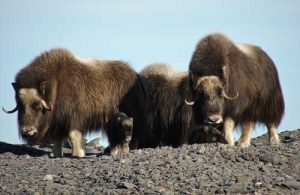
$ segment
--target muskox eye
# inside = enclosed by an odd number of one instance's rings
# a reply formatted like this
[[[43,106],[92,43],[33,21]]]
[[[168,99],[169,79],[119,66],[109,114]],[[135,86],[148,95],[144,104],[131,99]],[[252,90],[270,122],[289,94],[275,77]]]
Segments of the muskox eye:
[[[31,106],[33,110],[40,111],[38,110],[43,110],[42,104],[38,101],[34,102],[33,102]]]

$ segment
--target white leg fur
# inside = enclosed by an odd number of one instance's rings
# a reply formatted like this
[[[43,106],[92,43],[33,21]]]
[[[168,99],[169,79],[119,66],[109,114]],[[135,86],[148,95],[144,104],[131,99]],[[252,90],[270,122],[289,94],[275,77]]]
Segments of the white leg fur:
[[[235,128],[235,123],[232,118],[226,118],[224,122],[224,126],[225,138],[228,143],[230,146],[234,146],[233,132],[234,126]]]
[[[251,122],[246,122],[245,124],[244,122],[242,129],[243,127],[242,132],[242,133],[238,142],[238,146],[243,147],[248,147],[252,144],[250,144],[251,138],[251,134],[253,127],[254,129],[255,123]]]
[[[76,130],[71,130],[71,132],[69,134],[69,139],[71,143],[72,147],[72,156],[83,157],[85,156],[85,154],[84,150],[82,146],[82,139],[83,137],[80,131]]]
[[[274,144],[279,144],[280,142],[279,136],[278,135],[276,126],[273,124],[269,125],[267,125],[269,137],[269,143],[273,145]]]
[[[113,156],[118,154],[119,152],[119,147],[121,146],[118,145],[112,148],[110,148],[110,154]]]
[[[62,158],[63,156],[63,149],[62,151],[63,140],[59,140],[61,141],[56,141],[58,142],[54,143],[54,145],[52,149],[52,150],[54,157]]]
[[[121,145],[121,149],[123,153],[128,153],[130,149],[129,148],[129,142],[126,142]]]

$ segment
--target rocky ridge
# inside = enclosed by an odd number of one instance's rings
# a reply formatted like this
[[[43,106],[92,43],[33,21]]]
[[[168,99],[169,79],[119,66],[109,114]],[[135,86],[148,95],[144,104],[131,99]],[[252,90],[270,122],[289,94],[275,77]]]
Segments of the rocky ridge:
[[[97,145],[91,144],[88,149],[88,156],[84,158],[73,158],[69,156],[62,158],[51,158],[50,149],[38,146],[32,147],[24,145],[12,145],[0,142],[0,194],[72,194],[240,194],[300,194],[300,129],[292,131],[287,131],[280,134],[282,144],[271,146],[267,143],[267,134],[251,140],[252,146],[248,148],[231,147],[223,144],[203,144],[185,145],[179,148],[165,147],[160,148],[135,150],[128,153],[115,156],[108,156],[103,154],[103,149]],[[69,148],[65,147],[66,153]]]

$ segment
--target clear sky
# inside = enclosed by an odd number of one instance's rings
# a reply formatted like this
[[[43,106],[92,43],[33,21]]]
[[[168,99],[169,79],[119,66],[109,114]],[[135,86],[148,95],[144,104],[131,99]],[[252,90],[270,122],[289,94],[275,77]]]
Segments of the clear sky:
[[[153,0],[149,1],[133,0],[104,1],[100,0],[81,1],[77,0],[0,0],[0,106],[10,109],[15,108],[14,91],[10,83],[14,80],[15,74],[41,52],[54,47],[62,47],[67,48],[77,55],[83,57],[97,57],[105,59],[120,59],[128,62],[138,71],[150,63],[159,62],[169,63],[179,70],[187,70],[192,53],[198,40],[202,37],[213,32],[222,32],[235,41],[259,45],[269,54],[277,66],[286,104],[285,116],[278,131],[300,129],[299,115],[300,111],[299,95],[300,85],[300,67],[299,63],[300,51],[300,1],[296,0],[229,0],[193,0],[189,1],[183,0]],[[8,115],[0,111],[0,140],[12,143],[20,143],[17,131],[17,113]],[[268,132],[264,127],[258,127],[252,136],[256,136]]]

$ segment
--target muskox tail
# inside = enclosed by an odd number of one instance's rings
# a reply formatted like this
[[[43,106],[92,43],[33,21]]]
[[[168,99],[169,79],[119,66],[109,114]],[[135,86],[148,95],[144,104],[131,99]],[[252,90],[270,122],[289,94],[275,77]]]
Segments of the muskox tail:
[[[266,102],[269,107],[270,108],[264,109],[269,111],[266,125],[271,124],[272,124],[278,127],[283,117],[285,109],[285,106],[284,99],[280,83],[278,72],[274,63],[272,59],[263,51],[262,51],[265,55],[266,57],[264,63],[268,65],[269,65],[269,75],[273,75],[269,77],[268,78],[268,86],[271,92],[270,95],[272,96]]]
[[[273,124],[278,127],[283,117],[285,108],[284,98],[282,93],[280,85],[278,80],[278,87],[274,94],[273,93],[273,97],[269,102],[269,109],[265,109],[269,111],[267,120],[267,124]]]

